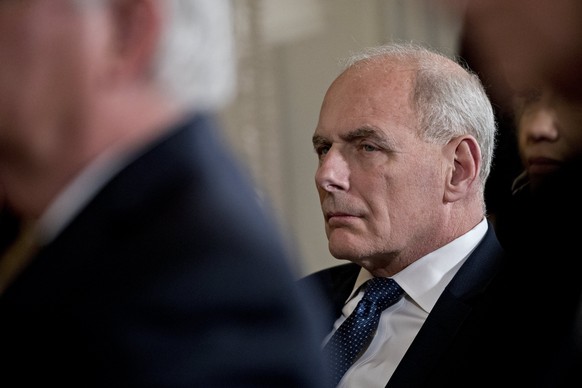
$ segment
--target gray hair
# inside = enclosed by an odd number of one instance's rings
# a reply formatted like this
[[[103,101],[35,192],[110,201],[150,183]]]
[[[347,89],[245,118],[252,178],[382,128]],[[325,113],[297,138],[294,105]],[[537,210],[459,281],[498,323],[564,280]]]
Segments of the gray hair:
[[[234,46],[233,13],[230,0],[160,0],[166,8],[165,28],[153,71],[156,81],[180,104],[198,111],[216,111],[231,101],[236,89],[236,59]]]
[[[479,177],[483,189],[491,169],[496,139],[497,126],[492,106],[485,90],[478,76],[452,59],[432,49],[411,43],[393,43],[365,49],[345,60],[344,64],[346,68],[359,66],[385,59],[393,59],[400,62],[405,61],[415,67],[416,75],[413,82],[412,106],[418,117],[421,137],[428,141],[443,144],[458,136],[468,134],[476,139],[481,150],[482,162]]]

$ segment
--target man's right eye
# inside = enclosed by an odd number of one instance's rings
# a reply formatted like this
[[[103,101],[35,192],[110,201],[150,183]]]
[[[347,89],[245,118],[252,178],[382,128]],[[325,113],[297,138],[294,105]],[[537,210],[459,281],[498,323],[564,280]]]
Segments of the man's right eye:
[[[321,156],[325,156],[329,150],[330,147],[328,146],[319,146],[315,148],[315,150],[316,154],[321,157]]]

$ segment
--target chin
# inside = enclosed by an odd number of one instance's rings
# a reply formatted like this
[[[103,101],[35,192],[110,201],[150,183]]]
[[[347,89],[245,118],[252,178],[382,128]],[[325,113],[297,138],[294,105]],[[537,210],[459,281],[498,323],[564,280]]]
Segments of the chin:
[[[337,246],[330,243],[329,248],[331,255],[335,258],[339,260],[345,260],[355,262],[357,262],[358,255],[354,252],[353,247]]]

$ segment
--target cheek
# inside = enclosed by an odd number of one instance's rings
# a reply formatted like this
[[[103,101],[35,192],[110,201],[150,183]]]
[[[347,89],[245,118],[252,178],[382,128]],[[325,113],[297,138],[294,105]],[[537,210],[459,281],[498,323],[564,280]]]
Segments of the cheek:
[[[405,176],[406,181],[405,185],[408,189],[409,194],[413,197],[426,197],[431,194],[438,194],[442,189],[446,175],[450,167],[447,162],[441,154],[441,151],[425,150],[417,155],[423,155],[407,162],[407,170]]]
[[[27,137],[25,129],[32,126],[24,123],[33,123],[42,114],[42,110],[48,101],[43,104],[35,103],[47,88],[38,82],[40,73],[47,72],[43,65],[43,53],[42,46],[36,43],[39,38],[34,35],[34,28],[28,28],[26,18],[18,18],[13,23],[0,16],[0,137],[4,146],[17,146],[9,143],[17,141],[18,137]],[[51,86],[54,93],[58,92],[58,85],[55,81]],[[18,20],[21,25],[16,26]]]
[[[527,123],[522,121],[517,128],[517,137],[516,135],[517,141],[518,151],[521,156],[524,152],[527,147],[527,140],[528,136],[526,128],[527,124]]]
[[[413,224],[427,218],[429,213],[441,208],[443,202],[446,178],[450,170],[443,160],[437,157],[426,154],[426,158],[420,159],[417,163],[410,162],[408,172],[401,184],[393,189],[398,191],[398,196],[399,202],[395,205],[400,213],[400,222],[404,224],[412,222]]]
[[[560,136],[566,141],[564,142],[579,152],[582,150],[582,130],[580,130],[580,123],[582,123],[582,106],[577,106],[576,108],[563,111],[557,111],[557,115],[559,119],[560,129]]]
[[[39,48],[33,61],[28,65],[24,65],[24,69],[20,73],[20,85],[13,88],[14,95],[14,111],[21,115],[21,119],[26,121],[33,120],[36,122],[27,125],[42,126],[51,126],[51,124],[63,124],[54,121],[61,121],[67,113],[76,111],[83,100],[83,92],[85,88],[82,81],[84,69],[76,56],[74,47],[65,48],[60,44],[54,44],[51,50],[46,47]],[[35,112],[34,116],[29,114]]]
[[[86,96],[90,57],[87,53],[88,49],[83,43],[83,32],[76,22],[46,18],[31,25],[32,21],[26,18],[20,18],[21,25],[8,31],[5,27],[0,27],[0,34],[5,33],[0,39],[0,105],[0,140],[17,143],[20,138],[33,138],[40,142],[56,128],[62,129],[77,126],[80,113],[87,104]],[[59,26],[52,25],[45,20],[53,20],[53,23],[62,22]]]
[[[562,142],[568,149],[564,151],[569,155],[563,155],[570,160],[580,160],[582,157],[582,131],[576,130],[575,131],[562,138],[564,138]]]

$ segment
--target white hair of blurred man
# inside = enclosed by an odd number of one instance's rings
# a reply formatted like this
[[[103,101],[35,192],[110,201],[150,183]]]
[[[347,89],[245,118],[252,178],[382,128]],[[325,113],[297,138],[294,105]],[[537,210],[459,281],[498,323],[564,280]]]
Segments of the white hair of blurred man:
[[[236,91],[236,54],[233,30],[233,12],[230,0],[164,0],[166,15],[170,20],[166,23],[153,72],[154,76],[167,91],[169,95],[183,106],[195,106],[197,111],[215,111],[221,109],[231,101]]]

